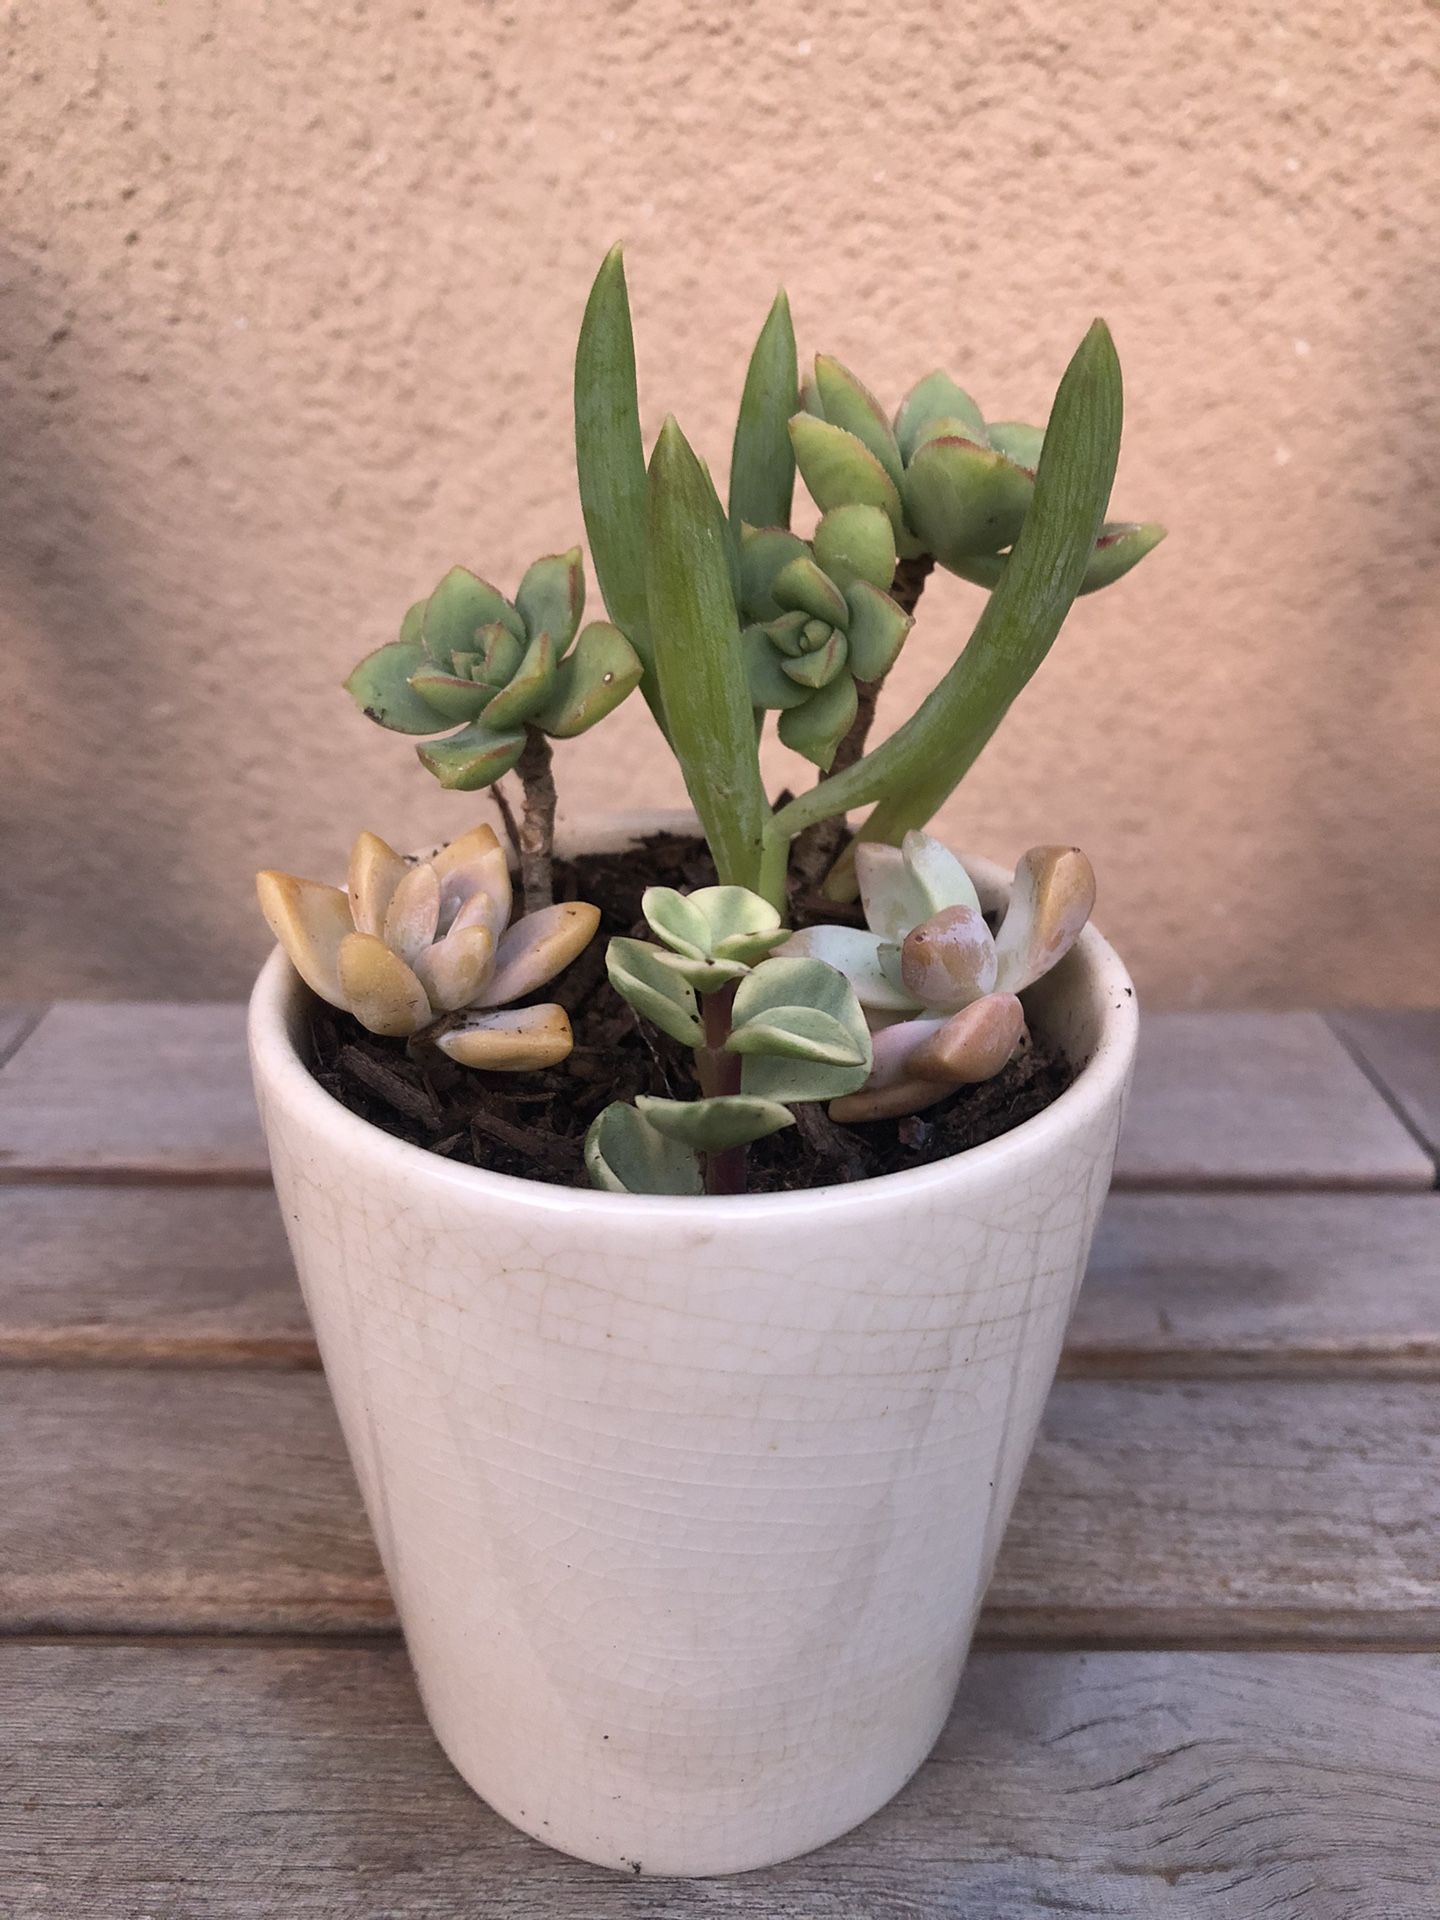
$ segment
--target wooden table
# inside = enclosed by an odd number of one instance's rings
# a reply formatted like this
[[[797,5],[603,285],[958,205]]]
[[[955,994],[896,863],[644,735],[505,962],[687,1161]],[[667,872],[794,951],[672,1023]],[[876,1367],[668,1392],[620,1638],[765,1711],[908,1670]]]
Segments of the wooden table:
[[[286,1255],[246,1081],[237,1007],[70,1004],[0,1012],[0,1437],[0,1914],[7,1920],[469,1920],[469,1916],[766,1916],[776,1920],[886,1920],[1064,1914],[1431,1919],[1440,1913],[1440,1083],[1440,1014],[1152,1016],[1117,1176],[1068,1348],[950,1728],[919,1778],[864,1828],[807,1860],[716,1883],[628,1881],[554,1855],[501,1824],[452,1774],[426,1732]]]

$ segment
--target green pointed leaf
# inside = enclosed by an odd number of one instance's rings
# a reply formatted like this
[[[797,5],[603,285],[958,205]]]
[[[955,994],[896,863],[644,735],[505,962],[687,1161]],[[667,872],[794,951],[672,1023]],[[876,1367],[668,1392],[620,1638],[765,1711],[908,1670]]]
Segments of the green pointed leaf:
[[[764,630],[774,649],[786,659],[797,659],[810,649],[806,631],[811,623],[811,617],[801,609],[784,614],[766,625]]]
[[[904,529],[904,514],[898,489],[881,463],[855,435],[822,419],[803,413],[791,418],[789,429],[797,463],[809,491],[823,513],[844,505],[865,504],[884,509],[898,535]]]
[[[411,676],[410,685],[426,704],[446,723],[475,720],[491,698],[490,690],[462,676],[445,674],[432,664],[427,657],[422,668]],[[427,731],[436,731],[433,725]]]
[[[579,546],[564,553],[543,557],[532,564],[523,577],[515,598],[516,607],[532,640],[542,632],[550,635],[557,658],[563,655],[576,632],[584,606],[584,577]]]
[[[914,622],[894,600],[865,580],[856,580],[847,590],[850,615],[848,636],[850,668],[857,678],[867,683],[882,679],[893,665]]]
[[[577,347],[574,391],[576,463],[583,513],[595,571],[609,616],[630,641],[646,669],[641,688],[663,726],[663,715],[650,638],[646,575],[646,472],[638,408],[633,332],[621,249],[617,246],[605,257],[589,295]]]
[[[773,597],[782,609],[801,611],[831,627],[838,627],[843,631],[848,622],[848,606],[840,590],[825,574],[807,551],[789,561],[775,577],[772,589]]]
[[[844,633],[832,629],[822,646],[783,661],[782,671],[797,684],[812,689],[820,689],[828,686],[844,673],[848,656],[848,646]]]
[[[929,441],[919,448],[905,475],[904,496],[908,520],[927,550],[945,567],[973,553],[998,551],[1016,539],[1034,493],[1032,476],[997,453],[966,440],[946,437]]]
[[[1141,561],[1165,538],[1166,529],[1156,523],[1117,523],[1102,528],[1080,589],[1082,595],[1094,592],[1114,583]]]
[[[828,772],[839,744],[853,723],[859,706],[853,676],[843,671],[831,684],[812,695],[801,705],[782,712],[777,730],[783,743],[809,760],[823,772]]]
[[[796,467],[786,424],[798,405],[798,376],[795,342],[787,296],[780,290],[759,335],[749,363],[732,448],[729,506],[730,522],[738,535],[743,522],[755,527],[789,527]]]
[[[980,410],[972,398],[943,371],[935,371],[918,382],[902,403],[895,421],[896,436],[904,459],[909,463],[922,439],[936,422],[952,421],[965,429],[970,437],[983,444],[986,438],[986,427]]]
[[[419,758],[445,789],[469,791],[489,786],[514,767],[524,746],[523,731],[497,732],[478,721],[456,733],[416,749]]]
[[[545,705],[553,690],[556,674],[555,646],[550,635],[543,630],[531,641],[518,668],[506,687],[494,696],[484,710],[484,723],[494,731],[505,731],[524,724]]]
[[[466,568],[457,566],[446,574],[427,601],[421,633],[427,654],[445,671],[452,671],[455,651],[474,651],[480,627],[493,623],[502,625],[523,642],[526,637],[519,615],[499,591]]]
[[[520,666],[528,643],[516,637],[508,628],[497,622],[482,627],[478,634],[481,650],[479,657],[470,668],[470,676],[488,689],[492,696],[508,685]],[[456,652],[455,658],[457,671],[462,660],[473,657]]]
[[[574,647],[558,665],[551,694],[531,718],[531,723],[553,738],[569,739],[585,732],[609,714],[639,685],[644,671],[638,655],[619,629],[605,621],[594,621],[583,629]]]
[[[365,716],[388,729],[413,735],[435,734],[446,725],[444,717],[433,710],[410,685],[410,676],[428,663],[428,657],[419,645],[400,641],[387,643],[360,661],[343,684]]]
[[[797,706],[809,697],[809,690],[796,684],[784,671],[784,656],[778,651],[769,634],[761,627],[749,627],[740,638],[749,696],[755,709],[777,710]]]
[[[1004,422],[988,427],[987,434],[990,445],[1016,464],[1033,472],[1037,468],[1043,445],[1045,429],[1021,422]]]
[[[837,508],[824,515],[816,528],[813,542],[815,558],[826,575],[844,592],[856,579],[863,579],[882,592],[890,590],[896,563],[894,530],[887,514],[881,509],[863,504]]]
[[[407,611],[402,620],[399,636],[400,643],[415,645],[422,645],[424,618],[427,602],[423,599],[413,604]]]
[[[660,1133],[633,1106],[617,1101],[603,1109],[586,1133],[585,1161],[593,1186],[605,1191],[646,1195],[700,1195],[702,1188],[699,1167],[692,1151]]]
[[[662,963],[661,951],[650,943],[618,936],[610,940],[606,953],[607,973],[612,985],[635,1010],[664,1032],[689,1047],[699,1047],[703,1042],[703,1028],[695,992],[687,980]]]
[[[825,420],[853,434],[874,455],[896,486],[900,485],[903,470],[899,446],[883,409],[870,391],[838,360],[823,354],[815,358],[815,378]]]
[[[718,1096],[686,1103],[641,1095],[634,1104],[655,1130],[697,1152],[715,1152],[749,1144],[794,1124],[794,1119],[785,1106],[762,1097]]]
[[[808,553],[806,543],[798,536],[782,528],[746,526],[741,531],[739,547],[740,582],[740,604],[746,618],[759,622],[778,618],[783,611],[773,593],[774,580],[791,561]]]
[[[658,676],[673,743],[722,883],[748,885],[759,879],[764,833],[770,814],[760,776],[753,711],[741,650],[730,572],[732,554],[729,531],[705,472],[672,417],[662,428],[651,463],[649,478],[649,605]]]

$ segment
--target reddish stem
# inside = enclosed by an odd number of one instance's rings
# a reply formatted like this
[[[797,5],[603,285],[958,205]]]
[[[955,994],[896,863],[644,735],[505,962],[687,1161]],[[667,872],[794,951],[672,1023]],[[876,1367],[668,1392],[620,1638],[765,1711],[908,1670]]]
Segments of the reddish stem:
[[[697,1071],[703,1096],[709,1098],[740,1093],[742,1064],[741,1057],[724,1049],[731,1030],[731,1016],[737,983],[700,995],[705,1044],[697,1051]],[[714,1195],[742,1194],[747,1188],[747,1154],[743,1145],[704,1153],[702,1159],[705,1192]]]

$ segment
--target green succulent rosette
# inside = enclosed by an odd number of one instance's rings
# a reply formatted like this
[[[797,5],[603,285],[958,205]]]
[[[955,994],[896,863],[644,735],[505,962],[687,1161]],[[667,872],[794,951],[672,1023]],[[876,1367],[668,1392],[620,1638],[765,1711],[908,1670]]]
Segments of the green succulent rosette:
[[[526,571],[513,601],[465,567],[452,567],[429,597],[408,610],[398,638],[364,658],[344,684],[365,715],[386,728],[411,735],[435,735],[458,723],[458,730],[417,748],[420,759],[445,788],[470,790],[490,785],[516,764],[530,727],[554,738],[570,738],[588,730],[623,701],[642,678],[642,662],[618,627],[596,620],[579,630],[585,591],[580,549],[540,558]]]
[[[740,598],[747,625],[741,636],[750,695],[756,709],[779,711],[778,731],[783,742],[826,772],[858,709],[857,684],[879,681],[891,667],[914,621],[888,594],[896,563],[896,542],[889,516],[877,507],[861,503],[838,506],[822,516],[812,544],[781,528],[743,528],[740,549]]]
[[[804,410],[790,420],[790,434],[798,469],[822,512],[862,503],[886,514],[901,558],[929,555],[948,570],[992,588],[1031,506],[1044,429],[1019,422],[987,423],[974,399],[941,371],[926,376],[910,391],[891,424],[876,398],[839,362],[821,355],[802,393]],[[1114,522],[1103,526],[1079,592],[1089,593],[1117,581],[1159,543],[1166,530],[1153,523]]]

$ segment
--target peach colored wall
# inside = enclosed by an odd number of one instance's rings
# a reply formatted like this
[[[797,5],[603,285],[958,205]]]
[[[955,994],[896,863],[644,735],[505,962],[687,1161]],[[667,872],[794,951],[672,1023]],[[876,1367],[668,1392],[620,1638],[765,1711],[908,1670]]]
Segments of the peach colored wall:
[[[466,825],[475,804],[437,791],[402,743],[355,718],[335,682],[457,557],[512,583],[523,562],[578,535],[568,439],[570,356],[590,274],[613,238],[627,239],[649,429],[670,406],[721,466],[746,350],[778,279],[788,282],[804,346],[837,352],[886,396],[943,362],[997,415],[1036,416],[1092,312],[1111,319],[1128,375],[1128,434],[1115,506],[1170,522],[1171,540],[1130,582],[1087,604],[942,823],[957,840],[1008,856],[1036,839],[1076,838],[1100,869],[1103,919],[1157,1004],[1440,1000],[1440,891],[1434,883],[1440,538],[1439,12],[1419,3],[978,0],[687,5],[675,0],[318,4],[316,0],[16,0],[5,11],[0,208],[0,629],[6,862],[3,988],[24,993],[235,994],[264,947],[248,880],[258,863],[333,873],[359,824],[412,844]],[[638,702],[564,758],[569,811],[680,798]],[[893,715],[935,678],[967,629],[978,595],[949,579],[930,595],[886,708]]]

